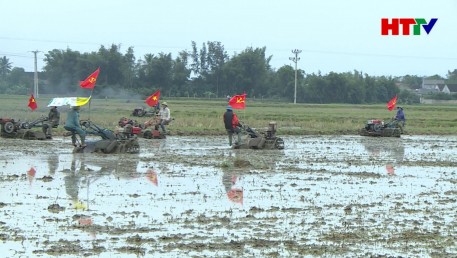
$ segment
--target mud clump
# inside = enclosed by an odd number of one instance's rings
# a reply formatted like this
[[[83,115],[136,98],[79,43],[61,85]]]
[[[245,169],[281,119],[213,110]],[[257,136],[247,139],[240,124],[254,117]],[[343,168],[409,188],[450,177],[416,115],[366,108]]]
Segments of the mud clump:
[[[58,213],[62,211],[66,211],[64,210],[66,209],[58,204],[52,204],[48,206],[48,211],[52,212],[53,213]]]
[[[236,159],[235,161],[234,159],[234,167],[239,168],[250,167],[251,165],[251,163],[249,161],[240,159]]]

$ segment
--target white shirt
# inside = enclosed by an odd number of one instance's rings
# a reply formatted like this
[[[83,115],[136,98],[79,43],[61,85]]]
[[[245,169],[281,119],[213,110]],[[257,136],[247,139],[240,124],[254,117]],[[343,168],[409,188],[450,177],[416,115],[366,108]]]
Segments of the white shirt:
[[[168,120],[172,119],[171,118],[170,113],[170,111],[168,107],[164,107],[160,112],[160,115],[161,119]]]

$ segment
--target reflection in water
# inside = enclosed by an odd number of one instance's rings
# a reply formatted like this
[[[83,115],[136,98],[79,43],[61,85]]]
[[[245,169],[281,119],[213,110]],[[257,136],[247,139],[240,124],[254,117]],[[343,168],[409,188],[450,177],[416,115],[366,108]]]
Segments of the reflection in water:
[[[86,156],[83,154],[73,154],[69,169],[62,170],[65,174],[64,179],[66,192],[73,204],[75,209],[80,210],[89,210],[89,198],[91,185],[103,176],[115,176],[118,178],[137,178],[137,169],[139,160],[129,156],[132,159],[128,160],[116,156],[115,159],[100,159],[99,157],[91,156]],[[82,197],[80,191],[85,188],[86,189],[85,198]]]
[[[66,193],[72,204],[73,209],[75,209],[77,213],[73,216],[73,220],[83,227],[94,225],[92,214],[87,213],[92,211],[89,206],[92,203],[98,203],[91,199],[91,189],[97,191],[96,188],[100,186],[98,180],[103,181],[103,177],[115,176],[117,178],[136,178],[139,159],[135,159],[130,156],[131,160],[127,160],[121,157],[107,157],[103,159],[96,156],[85,156],[85,154],[72,154],[71,164],[65,161],[60,163],[67,168],[62,170]],[[89,227],[86,231],[95,239],[97,234],[96,227]],[[98,201],[103,203],[103,200]]]
[[[146,172],[146,179],[153,184],[153,185],[158,186],[158,178],[157,174],[153,169],[149,168]]]
[[[276,170],[279,160],[286,155],[285,154],[284,150],[237,150],[230,153],[227,165],[229,169],[224,169],[222,179],[226,194],[229,200],[235,203],[243,204],[244,200],[244,192],[242,180],[244,175],[248,173],[252,169],[265,169],[271,171]]]
[[[152,147],[158,151],[160,151],[164,149],[166,149],[166,142],[168,142],[164,139],[152,139],[154,140],[149,139],[145,141],[147,141],[147,145]]]
[[[81,183],[82,175],[84,168],[84,156],[78,156],[78,158],[74,157],[71,163],[70,169],[64,178],[66,192],[73,204],[75,209],[80,210],[84,210],[88,207],[80,200],[79,195],[79,191]],[[89,180],[86,181],[89,182]]]
[[[243,204],[243,189],[241,181],[242,178],[234,173],[230,173],[229,171],[224,171],[222,180],[227,196],[229,200],[235,203]]]
[[[47,161],[48,161],[49,174],[52,175],[54,175],[57,171],[59,164],[59,156],[57,155],[48,155]]]
[[[35,178],[36,172],[35,168],[32,166],[27,172],[27,177],[30,185],[32,185],[33,182]]]
[[[389,175],[395,175],[395,169],[393,164],[387,164],[386,166],[386,170]]]
[[[384,138],[370,138],[370,140],[362,140],[361,142],[364,146],[367,151],[370,155],[379,157],[387,159],[393,159],[396,163],[400,163],[404,160],[405,150],[402,140],[397,138],[393,139],[389,138],[388,139]]]
[[[405,154],[405,149],[401,138],[394,138],[378,137],[372,138],[362,137],[361,142],[369,154],[374,157],[384,160],[387,160],[386,169],[388,175],[395,175],[395,167],[401,166],[402,161],[403,162]]]
[[[4,180],[0,182],[3,243],[0,248],[5,258],[21,255],[25,257],[59,255],[63,256],[136,257],[190,257],[241,257],[252,254],[262,257],[283,254],[293,257],[304,257],[303,248],[324,247],[317,252],[355,257],[381,254],[387,256],[407,256],[413,252],[418,254],[439,253],[444,248],[427,249],[427,239],[436,239],[434,232],[447,232],[443,239],[448,239],[454,225],[456,205],[453,201],[455,188],[455,161],[457,154],[454,137],[452,142],[407,138],[402,140],[406,149],[401,171],[398,167],[395,172],[401,176],[386,178],[386,164],[395,165],[402,157],[402,148],[387,149],[396,143],[383,139],[371,139],[367,150],[357,136],[309,137],[289,137],[285,156],[279,156],[277,151],[250,150],[246,151],[229,149],[222,142],[220,147],[199,148],[200,137],[184,146],[193,146],[197,149],[181,150],[182,141],[169,137],[166,141],[170,148],[160,152],[145,150],[139,158],[130,157],[139,161],[137,178],[129,179],[128,175],[135,176],[134,164],[127,155],[73,155],[68,151],[59,155],[59,169],[52,182],[37,180],[47,173],[47,157],[41,154],[18,157],[14,162],[9,160],[0,161],[1,174]],[[75,177],[70,185],[79,184],[79,192],[73,195],[86,202],[86,176],[99,175],[98,181],[90,184],[90,210],[75,210],[66,195],[64,176]],[[399,232],[411,232],[411,228],[424,233],[424,237],[395,245],[384,244],[386,238],[396,238]],[[374,231],[363,235],[381,235],[368,243],[347,237],[371,227]],[[161,187],[156,187],[145,178],[147,169],[152,167],[159,177]],[[33,166],[36,170],[35,188],[27,190],[26,172]],[[50,213],[46,208],[51,204],[58,204],[68,208],[58,213]],[[375,154],[368,151],[377,141],[388,142],[387,146],[380,145]],[[88,241],[86,234],[96,230],[99,241]],[[423,164],[422,157],[437,160]],[[343,245],[355,248],[341,248],[342,241],[349,241]],[[88,165],[101,164],[97,169]],[[439,216],[429,216],[435,210]],[[385,177],[374,175],[380,171]],[[356,161],[350,166],[347,161]],[[181,156],[185,151],[189,157]],[[310,233],[303,238],[303,232]],[[422,149],[416,153],[414,148]]]

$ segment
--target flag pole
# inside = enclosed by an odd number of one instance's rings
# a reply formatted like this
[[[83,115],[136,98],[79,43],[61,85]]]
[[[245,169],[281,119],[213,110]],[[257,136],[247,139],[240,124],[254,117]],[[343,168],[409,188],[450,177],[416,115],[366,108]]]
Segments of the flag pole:
[[[94,88],[92,88],[91,93],[89,99],[90,97],[89,102],[89,119],[88,120],[90,121],[91,108],[91,104],[92,98],[91,98]]]

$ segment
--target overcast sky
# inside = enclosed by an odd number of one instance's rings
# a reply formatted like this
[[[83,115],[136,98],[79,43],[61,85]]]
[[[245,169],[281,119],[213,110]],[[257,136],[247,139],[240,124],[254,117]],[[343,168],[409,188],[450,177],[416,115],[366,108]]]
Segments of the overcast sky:
[[[275,70],[286,64],[295,65],[290,59],[293,49],[303,50],[299,55],[298,68],[310,73],[346,72],[356,70],[372,75],[388,75],[399,76],[408,74],[422,76],[440,75],[445,76],[449,70],[457,69],[457,0],[420,1],[414,0],[386,0],[378,1],[356,0],[312,0],[283,0],[279,1],[259,0],[184,0],[180,1],[132,0],[128,1],[106,0],[0,0],[1,5],[0,26],[0,57],[6,56],[14,67],[22,67],[27,71],[34,71],[33,51],[38,49],[38,69],[42,70],[44,53],[56,49],[64,50],[68,48],[82,53],[97,51],[101,45],[109,48],[112,44],[121,45],[120,52],[124,54],[129,46],[133,47],[137,59],[143,59],[144,54],[171,53],[173,58],[182,50],[191,50],[191,42],[195,41],[199,49],[204,42],[219,41],[231,57],[249,47],[266,47],[267,56],[272,56],[271,65]],[[381,18],[424,18],[429,22],[431,18],[439,18],[428,36],[422,28],[420,36],[381,36]]]

